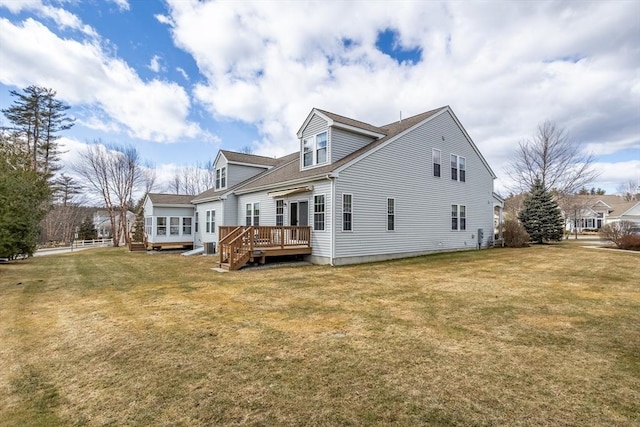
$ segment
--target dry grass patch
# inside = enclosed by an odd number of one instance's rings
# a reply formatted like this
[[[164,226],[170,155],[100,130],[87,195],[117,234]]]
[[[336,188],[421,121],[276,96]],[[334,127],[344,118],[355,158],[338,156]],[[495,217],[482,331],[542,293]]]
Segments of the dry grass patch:
[[[630,425],[640,423],[640,272],[638,255],[590,250],[567,244],[527,248],[443,254],[391,262],[336,268],[317,266],[292,267],[221,274],[211,271],[212,258],[159,254],[149,255],[114,249],[32,259],[0,268],[0,425],[550,425]]]

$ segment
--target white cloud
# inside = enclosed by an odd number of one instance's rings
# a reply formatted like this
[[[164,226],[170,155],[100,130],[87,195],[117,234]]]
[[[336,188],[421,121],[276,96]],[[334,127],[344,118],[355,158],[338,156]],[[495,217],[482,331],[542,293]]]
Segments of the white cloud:
[[[153,72],[158,73],[165,70],[165,69],[161,64],[162,57],[158,56],[159,55],[154,55],[151,60],[148,66],[148,68],[152,70]]]
[[[498,175],[518,142],[532,134],[538,123],[548,119],[556,121],[577,140],[602,153],[622,149],[637,144],[640,105],[639,88],[640,39],[639,4],[635,2],[496,2],[488,3],[375,2],[363,7],[359,2],[325,2],[321,5],[304,2],[208,2],[169,0],[170,15],[155,18],[169,25],[176,45],[192,55],[207,81],[194,87],[194,95],[215,118],[229,118],[257,124],[263,138],[256,142],[259,154],[278,155],[296,150],[295,132],[313,106],[320,107],[378,125],[396,120],[401,109],[406,116],[450,104]],[[401,46],[422,48],[422,60],[413,66],[401,65],[375,48],[376,35],[388,27],[398,31]]]
[[[0,83],[22,87],[33,84],[56,88],[60,98],[68,103],[93,106],[104,114],[103,123],[107,118],[126,129],[127,133],[134,137],[161,142],[172,142],[203,135],[199,125],[188,120],[191,103],[185,89],[176,83],[157,80],[143,81],[126,62],[105,52],[99,43],[94,39],[78,41],[59,37],[42,24],[30,18],[19,24],[14,24],[6,19],[0,19],[0,55],[3,59],[3,65],[0,69]],[[48,64],[44,68],[39,64]]]
[[[40,0],[0,0],[0,6],[4,6],[11,12],[15,14],[25,11],[31,11],[35,13],[39,16],[51,19],[62,29],[71,29],[80,31],[89,36],[95,37],[98,35],[91,26],[83,24],[80,18],[64,9],[45,4]]]
[[[126,11],[130,10],[130,6],[128,0],[109,0],[117,5],[120,11]]]
[[[176,67],[176,71],[178,71],[186,81],[189,81],[190,79],[188,75],[184,69],[180,67]]]

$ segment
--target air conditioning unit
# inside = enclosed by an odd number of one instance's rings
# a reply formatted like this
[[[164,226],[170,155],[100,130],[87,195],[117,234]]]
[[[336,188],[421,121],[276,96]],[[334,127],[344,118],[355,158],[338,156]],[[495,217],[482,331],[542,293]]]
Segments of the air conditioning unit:
[[[212,255],[216,253],[216,243],[214,242],[204,242],[204,251],[206,255]]]

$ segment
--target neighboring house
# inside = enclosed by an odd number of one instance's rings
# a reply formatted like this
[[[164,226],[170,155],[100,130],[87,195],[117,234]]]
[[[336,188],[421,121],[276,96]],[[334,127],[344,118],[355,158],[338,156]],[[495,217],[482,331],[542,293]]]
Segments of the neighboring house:
[[[97,238],[100,239],[112,238],[113,234],[109,214],[107,210],[103,208],[98,208],[93,215],[93,224],[97,232]],[[130,231],[134,224],[136,215],[133,212],[127,211],[127,231]],[[119,243],[124,245],[126,236],[122,235]],[[119,223],[120,219],[116,216],[116,222]]]
[[[640,201],[626,201],[621,197],[614,195],[579,195],[572,198],[565,213],[566,223],[566,229],[573,232],[594,231],[598,230],[607,224],[623,220],[634,222],[636,227],[640,227]]]
[[[215,160],[216,186],[192,199],[197,227],[193,241],[199,246],[209,242],[219,242],[223,259],[243,249],[246,260],[270,255],[267,247],[280,244],[281,253],[303,253],[313,263],[339,265],[413,256],[434,252],[477,248],[492,245],[494,237],[494,206],[502,207],[502,200],[492,191],[495,175],[451,109],[447,106],[382,126],[375,126],[319,109],[312,109],[297,134],[301,144],[299,151],[277,159],[225,151],[220,152]],[[232,241],[246,246],[231,248]]]
[[[178,248],[190,248],[194,246],[194,237],[197,232],[197,223],[194,218],[195,206],[190,202],[195,196],[187,195],[181,195],[149,193],[146,197],[144,203],[145,233],[147,249]]]

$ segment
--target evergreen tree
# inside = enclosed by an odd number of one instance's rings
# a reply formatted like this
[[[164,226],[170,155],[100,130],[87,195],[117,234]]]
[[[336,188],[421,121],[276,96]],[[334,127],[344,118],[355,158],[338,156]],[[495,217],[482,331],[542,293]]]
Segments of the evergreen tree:
[[[540,179],[536,179],[534,182],[529,194],[525,197],[523,208],[520,212],[518,217],[527,232],[530,236],[531,240],[537,243],[543,243],[544,240],[551,240],[560,241],[563,237],[564,220],[558,205]]]
[[[85,219],[80,226],[79,232],[77,237],[82,240],[88,240],[97,239],[97,231],[93,222],[93,219],[89,214]]]
[[[44,176],[31,168],[31,158],[3,136],[0,140],[0,257],[13,259],[21,255],[32,255],[36,248],[38,225],[46,213],[48,205],[49,187]]]
[[[9,91],[15,99],[9,108],[1,110],[12,125],[11,129],[19,138],[19,142],[28,154],[30,161],[31,168],[42,173],[48,178],[58,169],[57,162],[59,160],[58,133],[73,127],[73,120],[67,116],[66,112],[70,107],[55,98],[57,93],[53,90],[32,85],[22,90],[22,93],[17,91]]]

